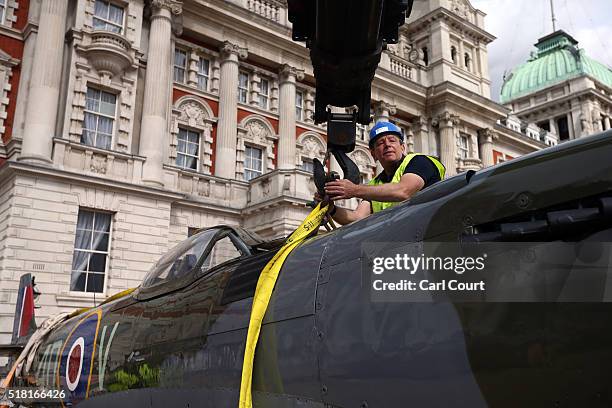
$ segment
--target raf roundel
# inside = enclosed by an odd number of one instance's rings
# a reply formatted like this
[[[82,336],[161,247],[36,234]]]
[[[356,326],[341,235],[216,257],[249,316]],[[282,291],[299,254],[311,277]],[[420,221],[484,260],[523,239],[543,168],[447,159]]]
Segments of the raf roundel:
[[[74,342],[68,353],[65,376],[67,388],[71,391],[75,391],[78,385],[81,375],[83,366],[84,338],[79,336]]]
[[[68,335],[64,343],[61,354],[59,367],[57,373],[57,386],[66,391],[66,397],[61,406],[67,406],[74,405],[83,400],[88,398],[95,357],[96,347],[96,340],[100,324],[101,316],[101,311],[95,311],[80,319],[74,326]]]

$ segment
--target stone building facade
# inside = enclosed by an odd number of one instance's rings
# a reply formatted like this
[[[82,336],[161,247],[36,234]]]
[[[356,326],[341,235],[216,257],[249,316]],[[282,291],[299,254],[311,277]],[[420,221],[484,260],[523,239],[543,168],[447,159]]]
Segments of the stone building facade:
[[[44,317],[77,307],[90,306],[119,291],[139,284],[146,272],[163,253],[197,229],[219,224],[240,225],[267,237],[283,236],[294,230],[309,211],[304,204],[313,197],[312,159],[325,156],[327,129],[312,122],[314,106],[314,79],[306,47],[292,41],[285,1],[270,0],[5,0],[0,7],[0,135],[0,344],[9,341],[20,274],[33,272],[41,292],[38,315]],[[400,41],[385,51],[372,87],[372,115],[375,120],[390,119],[405,130],[407,149],[439,156],[451,175],[472,169],[476,170],[548,146],[539,133],[508,125],[509,109],[490,100],[487,46],[495,38],[484,30],[484,14],[464,0],[416,0],[412,16],[401,29]],[[367,182],[378,169],[367,148],[367,127],[359,127],[354,158]]]

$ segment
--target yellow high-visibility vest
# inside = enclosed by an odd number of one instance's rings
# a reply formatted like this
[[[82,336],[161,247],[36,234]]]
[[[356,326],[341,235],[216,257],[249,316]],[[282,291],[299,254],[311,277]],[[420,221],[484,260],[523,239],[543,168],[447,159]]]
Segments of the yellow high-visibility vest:
[[[390,183],[398,183],[403,175],[406,168],[412,159],[417,156],[424,156],[431,160],[438,170],[440,176],[440,180],[443,180],[445,175],[445,166],[435,157],[417,153],[413,153],[406,156],[394,174]],[[371,201],[373,212],[376,213],[385,209],[399,204],[399,202],[387,202]],[[370,185],[379,185],[386,184],[376,177],[367,184]]]

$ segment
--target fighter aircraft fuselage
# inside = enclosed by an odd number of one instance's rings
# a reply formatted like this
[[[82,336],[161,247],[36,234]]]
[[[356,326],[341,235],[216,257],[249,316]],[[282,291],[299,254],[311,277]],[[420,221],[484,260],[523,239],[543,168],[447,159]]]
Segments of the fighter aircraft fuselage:
[[[438,242],[608,242],[612,241],[612,131],[534,153],[478,172],[458,175],[420,192],[409,201],[332,232],[309,239],[292,252],[282,268],[262,328],[255,359],[253,395],[255,407],[451,407],[611,406],[612,400],[606,367],[612,364],[612,304],[603,302],[552,302],[548,294],[535,293],[529,302],[463,300],[441,295],[427,301],[375,302],[363,270],[364,247],[372,243],[396,244]],[[156,266],[165,272],[145,281],[141,287],[129,295],[71,318],[47,337],[39,348],[30,372],[14,384],[64,389],[68,394],[62,404],[88,407],[127,406],[152,407],[164,406],[237,407],[244,347],[255,285],[262,269],[275,252],[275,247],[251,244],[230,228],[222,227],[201,232]],[[216,244],[229,237],[239,255],[216,265]],[[603,296],[606,283],[604,276],[585,276],[585,284]],[[586,211],[593,215],[588,220],[577,215]]]

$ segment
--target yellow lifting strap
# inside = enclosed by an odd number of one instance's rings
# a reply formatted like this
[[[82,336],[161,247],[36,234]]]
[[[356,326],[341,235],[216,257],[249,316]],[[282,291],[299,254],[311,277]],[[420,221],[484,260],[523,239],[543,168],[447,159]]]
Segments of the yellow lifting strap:
[[[319,229],[329,206],[321,207],[320,202],[315,209],[310,213],[304,221],[290,236],[281,248],[264,268],[259,278],[254,295],[245,348],[242,373],[239,404],[239,408],[252,408],[252,386],[255,349],[258,341],[262,323],[279,273],[285,260],[292,251],[296,247],[305,239]]]

